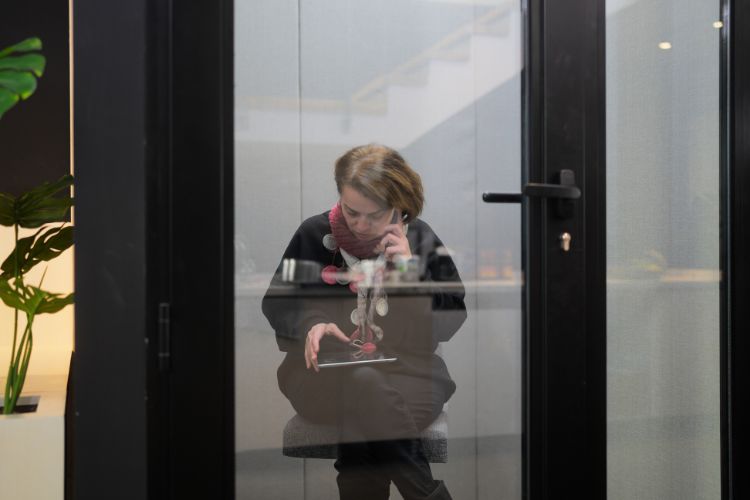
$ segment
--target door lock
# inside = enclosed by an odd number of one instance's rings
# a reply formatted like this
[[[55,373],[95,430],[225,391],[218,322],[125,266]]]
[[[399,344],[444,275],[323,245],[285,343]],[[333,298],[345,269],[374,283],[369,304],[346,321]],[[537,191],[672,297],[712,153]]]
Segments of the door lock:
[[[567,232],[563,232],[559,237],[561,248],[563,251],[568,252],[570,249],[570,245],[572,238],[572,236]]]

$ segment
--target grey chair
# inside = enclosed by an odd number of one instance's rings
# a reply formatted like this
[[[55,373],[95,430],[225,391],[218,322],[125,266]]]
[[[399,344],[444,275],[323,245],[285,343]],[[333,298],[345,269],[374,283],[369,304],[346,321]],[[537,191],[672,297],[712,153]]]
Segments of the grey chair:
[[[298,458],[318,458],[333,459],[337,458],[337,449],[338,431],[335,426],[315,424],[306,420],[299,415],[295,415],[287,423],[283,432],[283,455]],[[447,420],[445,412],[442,412],[433,423],[423,430],[421,437],[427,459],[434,463],[447,463]]]

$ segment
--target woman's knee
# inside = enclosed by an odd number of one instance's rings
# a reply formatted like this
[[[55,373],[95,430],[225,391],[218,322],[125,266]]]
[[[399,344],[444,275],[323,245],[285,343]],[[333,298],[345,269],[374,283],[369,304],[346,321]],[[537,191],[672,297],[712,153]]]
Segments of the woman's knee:
[[[348,383],[346,385],[352,390],[359,392],[376,392],[388,389],[388,385],[387,380],[383,373],[374,367],[366,366],[360,366],[352,369],[350,373]]]
[[[356,406],[357,413],[366,412],[374,412],[381,413],[385,411],[402,413],[406,411],[406,404],[401,392],[391,384],[387,376],[377,368],[366,366],[361,366],[352,370],[348,382],[343,384],[346,388],[345,400]]]

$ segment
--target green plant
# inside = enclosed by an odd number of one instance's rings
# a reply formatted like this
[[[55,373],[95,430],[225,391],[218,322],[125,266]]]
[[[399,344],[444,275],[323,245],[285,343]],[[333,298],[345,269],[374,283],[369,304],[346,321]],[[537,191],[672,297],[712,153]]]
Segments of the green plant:
[[[73,294],[64,295],[49,292],[41,289],[46,269],[37,287],[24,282],[25,275],[39,263],[53,260],[73,244],[73,228],[66,221],[73,200],[69,194],[73,179],[71,175],[65,175],[55,182],[47,182],[16,197],[6,193],[0,193],[0,225],[14,228],[14,246],[10,254],[0,265],[0,299],[14,310],[13,342],[4,395],[3,414],[13,413],[24,384],[33,346],[33,326],[36,315],[44,313],[55,313],[73,302]],[[45,60],[41,54],[31,52],[41,49],[41,41],[37,38],[32,38],[0,51],[0,116],[22,99],[28,98],[36,88],[36,77],[42,76]],[[33,235],[18,239],[20,228],[38,229]],[[19,312],[25,315],[26,323],[19,339]],[[63,222],[51,227],[46,224]]]
[[[46,62],[44,56],[36,52],[42,49],[42,44],[40,38],[29,38],[19,43],[0,50],[0,117],[20,100],[25,100],[33,94],[37,86],[37,78],[42,76]]]

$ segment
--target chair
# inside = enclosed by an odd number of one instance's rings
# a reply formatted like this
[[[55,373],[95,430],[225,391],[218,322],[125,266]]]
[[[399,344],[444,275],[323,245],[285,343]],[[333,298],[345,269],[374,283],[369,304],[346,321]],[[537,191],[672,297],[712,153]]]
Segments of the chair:
[[[333,459],[337,458],[337,449],[338,431],[336,426],[311,423],[299,415],[295,415],[287,423],[283,432],[283,455],[298,458],[316,458]],[[422,431],[421,436],[426,457],[431,463],[447,463],[447,419],[444,411],[429,426]]]

